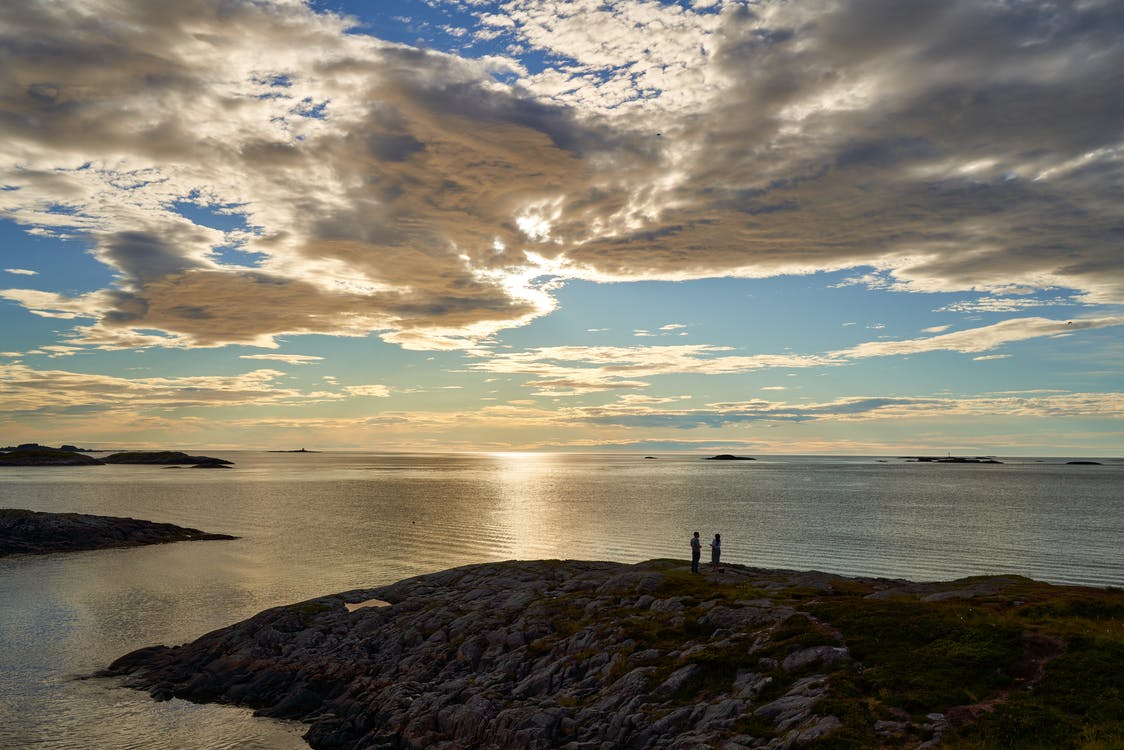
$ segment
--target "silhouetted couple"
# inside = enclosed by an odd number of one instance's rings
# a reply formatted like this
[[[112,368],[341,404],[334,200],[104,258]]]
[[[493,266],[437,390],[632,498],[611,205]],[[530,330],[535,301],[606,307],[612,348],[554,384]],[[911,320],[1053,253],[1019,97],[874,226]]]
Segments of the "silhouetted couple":
[[[691,569],[693,573],[699,573],[699,563],[701,556],[701,542],[699,536],[699,532],[695,531],[690,541],[692,557]],[[711,566],[712,570],[717,571],[719,567],[720,556],[721,552],[721,541],[720,534],[715,533],[713,540],[710,542],[711,550]]]

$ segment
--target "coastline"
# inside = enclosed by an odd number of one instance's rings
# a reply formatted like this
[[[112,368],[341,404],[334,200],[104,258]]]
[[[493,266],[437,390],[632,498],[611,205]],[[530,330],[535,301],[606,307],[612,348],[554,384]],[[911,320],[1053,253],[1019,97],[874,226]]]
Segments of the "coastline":
[[[1057,696],[1079,690],[1093,716],[1121,716],[1120,696],[1111,692],[1112,669],[1073,671],[1085,663],[1124,654],[1121,634],[1095,624],[1124,612],[1124,592],[1043,584],[1016,576],[988,576],[934,584],[727,565],[721,573],[691,575],[685,562],[661,559],[638,564],[554,560],[476,564],[274,608],[179,647],[153,646],[123,656],[102,672],[162,700],[172,698],[250,706],[260,715],[305,721],[309,745],[326,750],[349,747],[638,748],[682,747],[775,748],[846,742],[852,746],[927,747],[949,738],[987,738],[1039,716],[1044,734],[1080,731],[1121,739],[1124,729],[1118,718],[1083,724]],[[1075,628],[1092,626],[1093,639],[1072,637]],[[390,603],[383,607],[347,607],[373,599]]]
[[[206,532],[197,529],[130,518],[72,513],[49,513],[18,509],[0,508],[0,557],[23,554],[44,554],[160,544],[182,541],[231,540],[238,537]]]

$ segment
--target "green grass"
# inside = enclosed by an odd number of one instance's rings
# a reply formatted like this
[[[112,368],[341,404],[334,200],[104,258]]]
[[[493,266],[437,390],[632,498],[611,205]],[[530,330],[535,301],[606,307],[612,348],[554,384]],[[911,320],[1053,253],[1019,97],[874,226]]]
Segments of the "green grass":
[[[862,689],[887,704],[911,712],[942,712],[953,706],[975,702],[1011,684],[1024,652],[1022,629],[962,603],[943,602],[937,603],[852,600],[842,603],[817,605],[814,611],[841,631],[854,657],[864,664],[861,680]]]

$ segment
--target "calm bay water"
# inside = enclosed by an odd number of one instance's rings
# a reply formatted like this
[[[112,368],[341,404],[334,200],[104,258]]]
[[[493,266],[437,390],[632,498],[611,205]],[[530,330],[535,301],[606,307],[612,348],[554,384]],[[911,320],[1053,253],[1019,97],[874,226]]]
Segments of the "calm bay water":
[[[580,558],[635,562],[656,557],[687,558],[689,532],[723,533],[723,560],[756,566],[931,580],[1010,572],[1058,583],[1124,587],[1124,461],[1103,459],[1104,466],[1068,466],[1060,459],[1008,459],[1004,465],[936,465],[842,457],[774,457],[751,462],[715,462],[680,456],[525,455],[289,454],[211,453],[237,462],[228,472],[142,466],[6,468],[0,472],[0,507],[138,517],[238,535],[239,540],[0,559],[0,748],[304,748],[299,725],[253,718],[244,709],[153,701],[110,680],[79,680],[132,649],[157,643],[178,644],[269,607],[469,563],[518,558]]]

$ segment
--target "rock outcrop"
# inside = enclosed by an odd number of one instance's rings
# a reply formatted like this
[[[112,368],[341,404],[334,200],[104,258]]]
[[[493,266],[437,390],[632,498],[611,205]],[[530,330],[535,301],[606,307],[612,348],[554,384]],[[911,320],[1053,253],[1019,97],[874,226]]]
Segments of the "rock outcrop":
[[[195,529],[137,519],[69,513],[48,513],[17,509],[0,509],[0,557],[16,554],[40,554],[54,552],[88,550],[115,547],[137,546],[182,541],[236,539],[230,535],[208,533]]]
[[[129,451],[127,452],[115,453],[105,457],[103,461],[109,464],[142,464],[165,465],[190,465],[203,468],[227,467],[233,465],[232,461],[206,456],[194,456],[178,451]]]
[[[523,749],[794,748],[835,741],[844,746],[916,747],[939,741],[941,736],[1027,691],[1064,647],[1042,633],[1026,639],[1006,592],[1030,607],[1045,585],[1012,576],[936,585],[727,566],[722,574],[691,575],[683,562],[654,561],[637,565],[572,561],[537,561],[474,565],[272,609],[183,646],[146,648],[118,659],[101,676],[124,676],[126,684],[159,698],[222,702],[254,707],[261,715],[309,722],[306,740],[315,748]],[[1108,606],[1120,608],[1124,595],[1116,593]],[[355,606],[375,599],[389,606]],[[995,620],[981,619],[994,606]]]
[[[190,466],[194,468],[228,468],[233,465],[233,461],[207,456],[190,455],[179,451],[130,451],[113,453],[100,459],[84,454],[83,450],[67,445],[57,448],[32,443],[0,449],[0,466],[74,466],[116,464],[146,464],[172,466]]]
[[[82,453],[70,446],[56,448],[34,444],[25,444],[19,446],[7,448],[0,452],[0,466],[71,466],[102,465],[102,461]]]

